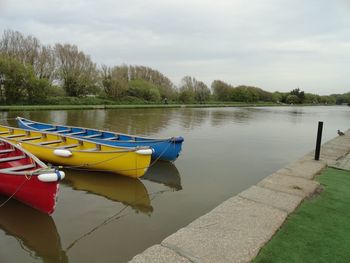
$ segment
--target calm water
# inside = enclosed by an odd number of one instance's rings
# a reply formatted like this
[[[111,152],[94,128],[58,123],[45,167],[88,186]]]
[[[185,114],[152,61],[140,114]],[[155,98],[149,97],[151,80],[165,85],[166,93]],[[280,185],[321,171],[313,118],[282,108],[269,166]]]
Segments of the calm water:
[[[175,164],[159,162],[140,181],[124,177],[88,172],[66,170],[67,177],[61,185],[58,205],[55,212],[51,217],[40,213],[15,201],[10,202],[0,210],[0,262],[125,262],[141,252],[215,207],[223,201],[256,183],[271,173],[312,150],[315,146],[317,123],[321,119],[324,123],[323,142],[336,136],[337,129],[345,130],[350,128],[350,107],[279,107],[245,108],[183,109],[137,109],[66,111],[41,111],[0,113],[0,118],[5,125],[15,125],[13,118],[18,115],[39,121],[114,130],[126,133],[154,136],[166,136],[181,135],[185,137],[185,141],[182,154]],[[6,198],[0,196],[0,203]]]

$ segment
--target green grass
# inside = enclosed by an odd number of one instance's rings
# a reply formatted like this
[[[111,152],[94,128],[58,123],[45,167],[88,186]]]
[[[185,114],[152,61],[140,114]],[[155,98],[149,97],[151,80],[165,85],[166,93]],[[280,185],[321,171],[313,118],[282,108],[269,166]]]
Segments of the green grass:
[[[290,215],[285,223],[275,236],[263,248],[253,262],[256,263],[279,262],[350,262],[350,172],[329,168],[328,167],[317,179],[325,189],[318,197],[305,201],[294,213]]]

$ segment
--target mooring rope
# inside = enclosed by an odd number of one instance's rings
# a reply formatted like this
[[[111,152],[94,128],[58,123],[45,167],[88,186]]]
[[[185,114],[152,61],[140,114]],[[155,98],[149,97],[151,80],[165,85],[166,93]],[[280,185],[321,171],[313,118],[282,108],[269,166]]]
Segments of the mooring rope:
[[[81,240],[88,236],[102,227],[106,225],[115,220],[120,219],[130,214],[130,213],[122,215],[120,215],[121,213],[134,204],[140,200],[141,200],[147,196],[145,194],[144,196],[143,196],[139,198],[129,205],[125,205],[124,207],[114,214],[106,219],[102,222],[101,223],[94,227],[89,231],[82,235],[78,238],[73,241],[64,251],[67,252],[75,245]],[[169,191],[170,190],[159,190],[161,191],[154,192],[147,195],[148,196],[150,196],[154,195],[154,197],[150,200],[152,201],[159,195]]]

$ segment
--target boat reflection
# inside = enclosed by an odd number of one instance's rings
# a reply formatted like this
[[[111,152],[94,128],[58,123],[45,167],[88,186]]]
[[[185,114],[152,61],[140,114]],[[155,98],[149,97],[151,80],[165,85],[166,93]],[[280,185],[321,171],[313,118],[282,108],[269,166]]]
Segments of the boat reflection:
[[[181,179],[180,174],[176,167],[173,163],[169,162],[158,161],[152,166],[149,169],[144,176],[143,176],[139,179],[145,179],[153,182],[160,183],[170,188],[175,191],[177,191],[182,190]]]
[[[20,245],[24,250],[29,252],[31,257],[36,258],[41,258],[45,262],[57,262],[64,263],[68,262],[68,258],[62,248],[59,234],[58,233],[53,219],[49,216],[23,204],[13,199],[0,208],[0,228],[8,235],[15,237],[20,243]],[[0,196],[0,203],[4,202],[7,198]]]
[[[140,180],[133,178],[100,172],[77,170],[73,170],[65,170],[66,176],[62,183],[67,185],[76,190],[81,190],[93,194],[105,197],[110,200],[120,202],[135,209],[137,212],[141,212],[147,214],[151,214],[153,211],[149,195],[146,188]]]

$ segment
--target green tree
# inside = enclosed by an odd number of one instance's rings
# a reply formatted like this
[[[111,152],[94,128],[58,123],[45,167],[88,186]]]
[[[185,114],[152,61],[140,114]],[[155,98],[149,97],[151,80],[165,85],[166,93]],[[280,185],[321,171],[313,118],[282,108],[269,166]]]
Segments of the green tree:
[[[7,104],[22,103],[20,102],[38,103],[42,102],[47,96],[47,92],[50,86],[50,84],[47,80],[43,79],[38,79],[35,75],[32,67],[28,65],[26,66],[17,60],[7,56],[0,56],[0,74],[3,80],[3,88],[1,91],[1,101]]]
[[[0,56],[0,74],[2,75],[3,83],[2,97],[1,100],[7,104],[11,104],[23,100],[25,93],[25,86],[27,75],[26,69],[22,63],[16,60],[9,57]]]
[[[286,103],[291,104],[295,104],[299,103],[300,100],[299,99],[297,95],[293,95],[291,94],[289,95],[288,95],[286,99]]]
[[[129,66],[128,69],[128,80],[143,80],[148,82],[154,85],[158,90],[163,100],[165,98],[170,99],[174,99],[176,96],[176,92],[174,84],[171,82],[169,78],[168,78],[158,71],[154,69],[148,67],[142,66]]]
[[[250,87],[244,86],[239,86],[237,87],[232,89],[231,94],[231,99],[232,101],[247,102],[255,102],[259,101],[259,95],[256,89]]]
[[[298,87],[297,89],[293,89],[290,93],[290,95],[295,95],[298,99],[298,101],[294,103],[303,103],[305,98],[305,96],[304,91],[300,91],[300,90]]]
[[[195,100],[201,103],[205,102],[206,101],[210,100],[211,94],[210,90],[203,82],[199,81],[196,86],[195,91]]]
[[[320,96],[320,102],[324,104],[331,105],[336,104],[336,99],[334,97],[330,96]]]
[[[179,99],[183,102],[188,103],[196,101],[201,103],[210,99],[210,91],[208,87],[201,81],[196,80],[194,77],[188,76],[184,76],[186,77],[183,77],[181,82]]]
[[[214,98],[219,101],[230,101],[231,99],[231,94],[233,87],[230,85],[220,80],[214,80],[211,85],[211,88],[213,92]]]
[[[284,94],[280,92],[276,92],[272,93],[272,101],[278,103],[283,102],[283,98]]]
[[[336,100],[336,104],[340,105],[343,104],[349,104],[350,102],[350,92],[342,94],[332,94],[331,96]]]
[[[146,101],[159,102],[161,98],[159,91],[155,85],[144,80],[130,80],[128,84],[128,88],[127,93],[129,96],[136,97],[146,100]]]

